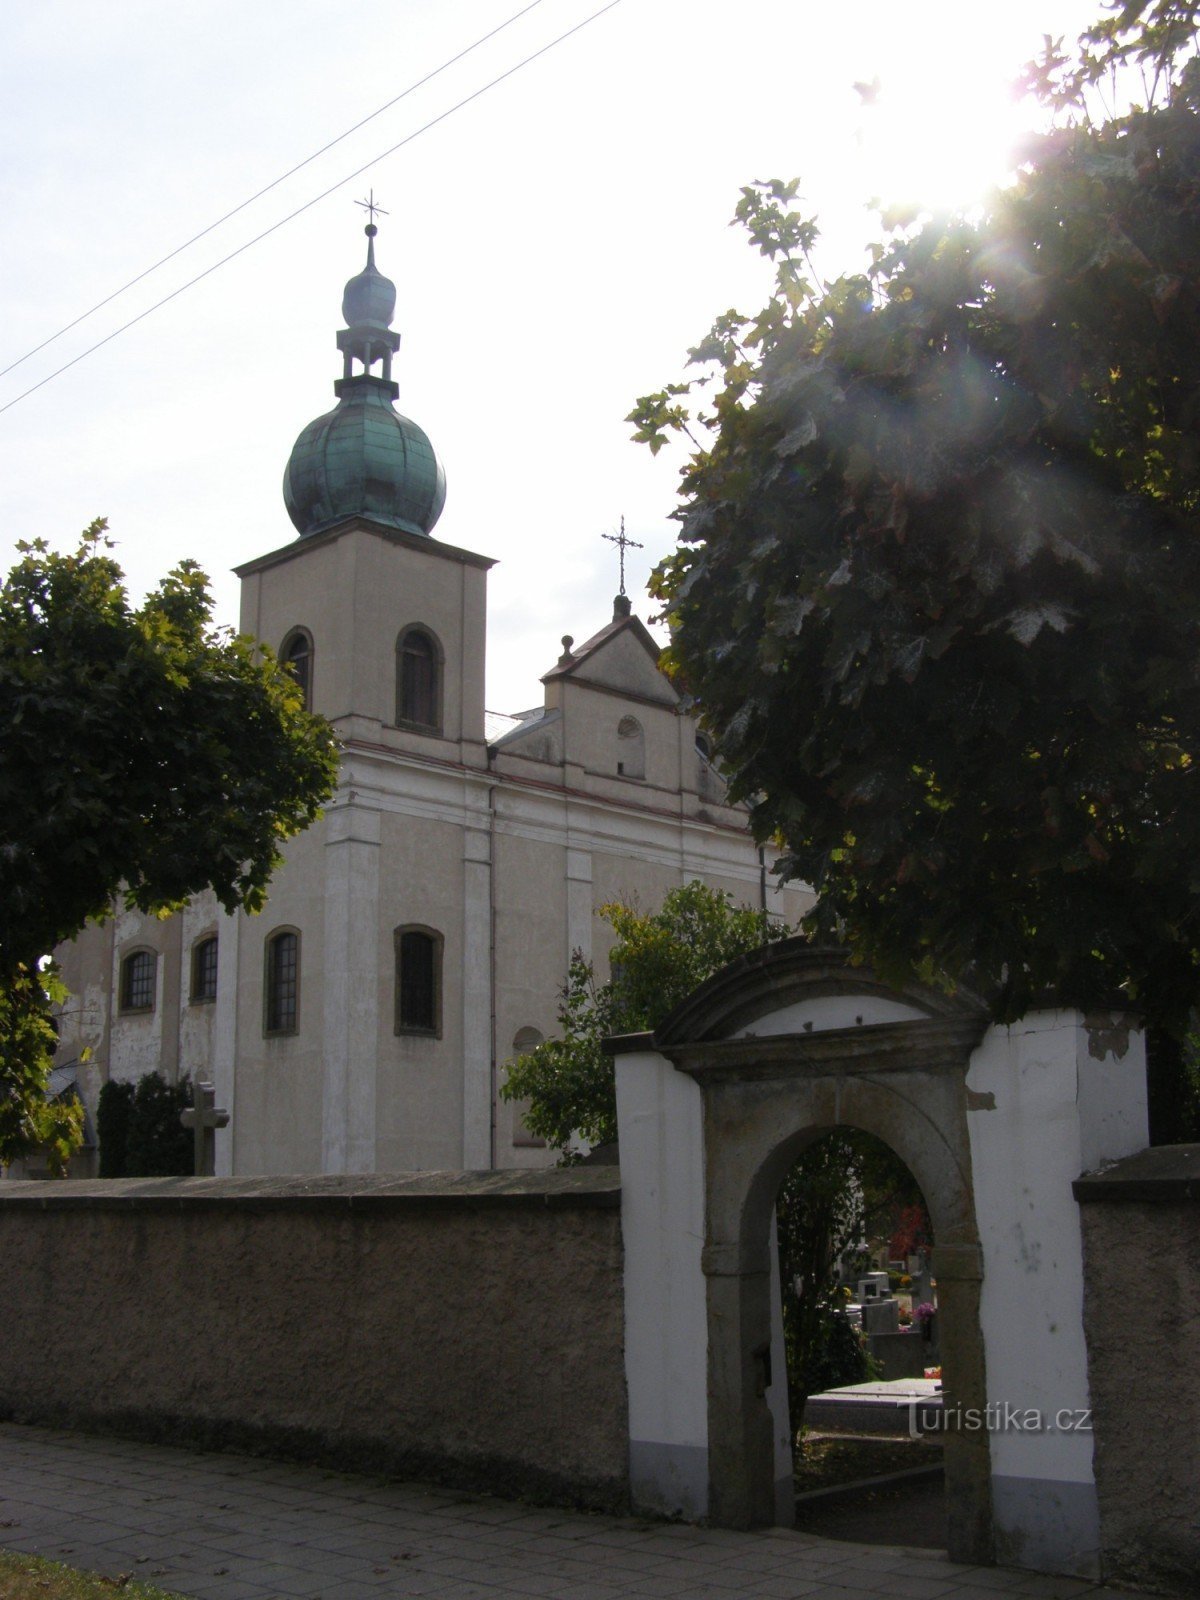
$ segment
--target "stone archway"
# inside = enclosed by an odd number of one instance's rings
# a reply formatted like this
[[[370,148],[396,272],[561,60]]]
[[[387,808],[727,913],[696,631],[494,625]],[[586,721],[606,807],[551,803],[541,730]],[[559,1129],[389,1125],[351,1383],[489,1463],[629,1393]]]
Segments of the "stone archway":
[[[967,1125],[966,1067],[988,1024],[984,1006],[970,994],[950,996],[918,986],[892,989],[838,952],[791,939],[742,957],[697,991],[655,1032],[653,1049],[698,1084],[702,1100],[704,1188],[703,1268],[707,1310],[708,1510],[715,1523],[736,1528],[772,1523],[775,1501],[771,1419],[763,1394],[762,1351],[770,1345],[768,1221],[780,1181],[806,1143],[839,1126],[859,1128],[883,1140],[908,1165],[927,1199],[934,1228],[946,1405],[982,1412],[987,1400],[979,1308],[982,1271]],[[949,1554],[957,1560],[989,1561],[993,1550],[987,1434],[948,1432],[945,1437]]]

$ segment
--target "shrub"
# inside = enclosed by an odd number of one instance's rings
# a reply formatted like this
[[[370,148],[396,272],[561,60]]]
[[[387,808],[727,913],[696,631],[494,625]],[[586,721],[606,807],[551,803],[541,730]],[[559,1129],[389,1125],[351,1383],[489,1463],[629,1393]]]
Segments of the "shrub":
[[[109,1080],[100,1089],[96,1120],[100,1154],[99,1173],[100,1178],[119,1178],[127,1175],[127,1153],[129,1125],[135,1089],[133,1083]]]

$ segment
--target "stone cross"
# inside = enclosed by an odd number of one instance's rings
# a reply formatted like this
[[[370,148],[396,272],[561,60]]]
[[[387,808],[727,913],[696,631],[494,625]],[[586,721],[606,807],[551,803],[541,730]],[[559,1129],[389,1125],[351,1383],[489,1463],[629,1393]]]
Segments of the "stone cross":
[[[182,1111],[180,1119],[184,1127],[194,1131],[194,1171],[197,1176],[210,1176],[215,1174],[215,1131],[226,1127],[230,1120],[229,1111],[215,1107],[215,1089],[212,1083],[197,1082],[194,1089],[195,1105]]]

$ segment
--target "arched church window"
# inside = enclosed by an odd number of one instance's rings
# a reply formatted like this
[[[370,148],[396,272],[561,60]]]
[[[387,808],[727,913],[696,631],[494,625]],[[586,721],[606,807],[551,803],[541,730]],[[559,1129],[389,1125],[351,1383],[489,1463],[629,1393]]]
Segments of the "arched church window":
[[[432,928],[411,925],[395,929],[395,1033],[400,1034],[420,1034],[441,1037],[441,988],[443,936]]]
[[[631,715],[621,719],[617,729],[617,771],[619,775],[631,778],[643,779],[645,775],[645,748],[644,733],[640,723]]]
[[[302,693],[305,709],[312,710],[313,643],[310,635],[303,628],[296,628],[288,635],[281,649],[280,660],[293,677]]]
[[[268,936],[265,945],[264,980],[264,1032],[267,1036],[293,1034],[298,1030],[298,1016],[300,965],[300,935],[296,929],[279,929]]]
[[[441,652],[437,642],[431,633],[421,627],[411,627],[404,630],[397,641],[396,660],[396,723],[432,731],[441,730]]]
[[[216,1000],[217,987],[218,941],[216,935],[201,938],[193,947],[192,955],[190,1000],[194,1003]]]
[[[142,949],[131,952],[123,959],[121,971],[120,1008],[122,1012],[152,1012],[155,1004],[156,976],[156,955],[152,950]]]
[[[529,1100],[513,1101],[512,1144],[518,1148],[545,1148],[545,1139],[532,1133],[525,1124],[525,1117],[529,1109]],[[523,1027],[515,1034],[512,1045],[512,1057],[516,1058],[531,1051],[543,1041],[543,1035],[537,1028]]]

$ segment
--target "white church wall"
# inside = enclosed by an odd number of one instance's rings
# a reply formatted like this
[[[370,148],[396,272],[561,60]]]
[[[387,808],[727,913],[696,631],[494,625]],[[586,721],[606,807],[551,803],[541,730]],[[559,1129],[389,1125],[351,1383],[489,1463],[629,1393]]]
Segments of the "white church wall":
[[[1090,1399],[1082,1320],[1083,1278],[1080,1218],[1070,1185],[1086,1167],[1142,1149],[1147,1142],[1145,1059],[1141,1037],[1117,1030],[1125,1054],[1093,1056],[1090,1048],[1107,1049],[1076,1011],[1033,1013],[1011,1028],[991,1027],[971,1059],[969,1127],[976,1207],[983,1257],[981,1320],[985,1346],[994,1513],[999,1557],[1020,1565],[1092,1576],[1098,1571],[1099,1522],[1092,1458]]]
[[[376,1058],[378,1064],[376,1170],[435,1170],[465,1166],[463,1144],[464,1086],[464,928],[465,870],[463,829],[455,819],[390,810],[383,815],[375,951],[379,1000]],[[438,1037],[396,1031],[394,931],[409,924],[429,928],[442,936],[440,1030]]]
[[[285,864],[273,878],[269,900],[260,915],[239,915],[236,1037],[238,1049],[235,1091],[237,1115],[231,1126],[235,1173],[251,1175],[318,1172],[322,1170],[324,1027],[326,824],[323,820],[285,846]],[[298,1024],[295,1034],[265,1037],[265,970],[267,939],[282,927],[300,932]]]
[[[647,791],[658,789],[674,792],[679,788],[677,713],[673,706],[631,699],[622,694],[567,680],[563,689],[564,752],[567,762],[581,766],[589,779],[618,781],[618,765],[623,753],[618,747],[618,729],[624,718],[635,718],[644,735],[644,772],[641,778]],[[629,785],[624,785],[624,793],[629,796]],[[633,646],[643,655],[642,646]]]
[[[205,891],[186,905],[179,916],[179,942],[181,953],[177,976],[179,1029],[178,1064],[180,1076],[190,1078],[193,1082],[210,1081],[214,1056],[214,1034],[217,999],[201,1000],[193,995],[193,964],[195,947],[204,937],[219,936],[220,907],[211,891]],[[218,943],[218,986],[220,948]]]
[[[333,720],[354,710],[354,546],[347,538],[319,539],[303,546],[296,542],[242,570],[241,631],[263,641],[278,653],[287,635],[296,627],[304,627],[313,639],[313,708]]]
[[[145,1074],[166,1068],[170,1077],[169,1061],[163,1057],[174,1057],[174,1049],[164,1051],[164,1000],[168,993],[167,954],[176,932],[169,924],[135,911],[121,909],[115,913],[110,958],[110,1019],[108,1043],[108,1076],[120,1081],[134,1082]],[[132,954],[141,949],[153,951],[155,957],[154,1002],[150,1011],[128,1011],[122,1008],[122,972],[124,964]]]

